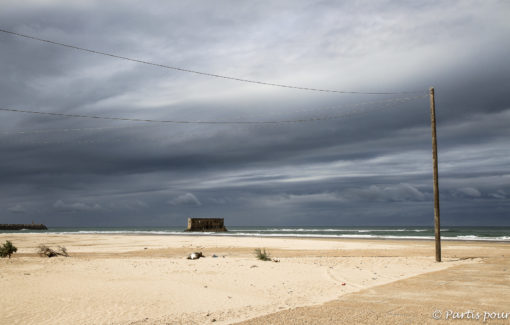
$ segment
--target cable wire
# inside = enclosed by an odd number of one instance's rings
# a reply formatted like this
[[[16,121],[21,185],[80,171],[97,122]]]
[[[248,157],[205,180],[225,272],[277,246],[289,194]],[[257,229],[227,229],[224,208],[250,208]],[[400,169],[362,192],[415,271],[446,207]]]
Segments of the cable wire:
[[[73,128],[69,127],[65,128],[51,129],[30,129],[20,130],[4,131],[0,132],[0,135],[11,135],[18,134],[22,135],[31,134],[44,134],[60,132],[71,132],[92,131],[96,131],[115,130],[126,129],[134,127],[153,127],[156,125],[144,124],[146,125],[135,124],[130,125],[115,126],[97,127],[93,127]]]
[[[301,123],[320,121],[339,118],[349,114],[350,113],[345,114],[329,116],[305,118],[292,120],[266,121],[201,121],[179,120],[165,120],[143,119],[134,118],[112,117],[92,115],[72,114],[47,112],[27,110],[7,108],[0,108],[0,111],[41,115],[75,118],[100,119],[105,120],[132,121],[137,122],[160,123],[183,124],[200,124],[223,125],[229,125],[242,124],[246,125],[257,124],[278,124]],[[414,99],[427,97],[427,95],[420,96],[412,97],[407,101]],[[388,102],[385,106],[388,106],[394,103]],[[404,101],[400,101],[399,103],[404,103]]]
[[[330,117],[340,118],[346,116],[354,115],[358,113],[370,111],[371,110],[363,107],[364,106],[375,105],[379,104],[379,108],[386,107],[393,104],[398,104],[414,100],[415,99],[424,98],[423,94],[422,96],[389,98],[383,100],[359,102],[354,104],[328,107],[319,109],[321,112],[345,109],[351,109],[350,111],[339,113],[331,112]],[[25,134],[40,134],[58,132],[94,131],[99,131],[115,129],[122,129],[134,127],[151,127],[156,126],[152,123],[150,124],[142,125],[138,124],[118,126],[92,127],[83,127],[75,128],[71,127],[54,129],[32,129],[5,131],[0,132],[0,135]],[[308,112],[317,111],[317,108],[304,108],[300,109],[287,110],[284,112],[265,112],[263,116],[272,117],[281,116],[285,114],[310,113]],[[235,117],[231,122],[241,121],[247,118],[260,116],[253,114],[252,114]]]
[[[85,48],[73,45],[58,42],[20,33],[9,31],[4,29],[0,29],[0,32],[25,38],[60,46],[91,53],[115,58],[129,61],[173,70],[205,76],[231,80],[248,83],[270,86],[276,87],[310,91],[330,93],[353,94],[376,95],[408,94],[423,93],[423,91],[397,92],[374,92],[352,91],[348,91],[316,88],[297,86],[273,83],[240,78],[216,74],[199,71],[183,68],[166,65],[138,59],[131,58],[114,54]]]

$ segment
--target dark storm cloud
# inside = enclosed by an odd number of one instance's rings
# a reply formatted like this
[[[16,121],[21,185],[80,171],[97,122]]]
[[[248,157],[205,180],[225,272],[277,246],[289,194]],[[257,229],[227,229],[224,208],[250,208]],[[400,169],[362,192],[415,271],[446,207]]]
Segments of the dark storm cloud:
[[[0,188],[2,192],[0,222],[28,222],[34,218],[51,225],[183,225],[186,216],[223,216],[232,225],[307,225],[432,224],[431,154],[428,98],[424,96],[429,86],[436,86],[442,209],[445,224],[507,224],[510,191],[509,148],[510,100],[507,93],[510,86],[509,45],[508,3],[479,1],[454,1],[437,5],[430,2],[331,2],[327,1],[273,2],[150,2],[120,1],[75,3],[64,1],[12,3],[2,4],[1,28],[70,44],[174,66],[256,80],[329,89],[380,91],[419,91],[423,94],[382,96],[325,94],[262,86],[200,76],[122,61],[0,33],[0,89],[1,107],[61,113],[166,120],[217,121],[246,121],[290,120],[331,117],[317,122],[265,125],[194,125],[156,124],[41,116],[0,111]],[[476,216],[483,212],[483,222]]]

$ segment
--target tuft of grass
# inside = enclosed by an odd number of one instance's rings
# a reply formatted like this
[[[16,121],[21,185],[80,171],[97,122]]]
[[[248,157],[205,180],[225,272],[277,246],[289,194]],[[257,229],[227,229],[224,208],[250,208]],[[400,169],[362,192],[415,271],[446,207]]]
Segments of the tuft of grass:
[[[17,248],[11,242],[7,240],[5,244],[2,244],[4,245],[0,247],[0,257],[6,257],[6,255],[9,259],[13,253],[17,252]]]
[[[53,249],[43,244],[40,244],[38,248],[38,254],[41,256],[46,256],[50,258],[53,257],[58,256],[62,256],[69,257],[68,253],[66,248],[62,246],[58,246],[58,250],[53,250]]]
[[[258,248],[256,249],[255,250],[255,255],[257,258],[258,259],[264,261],[269,261],[271,260],[269,252],[267,252],[265,248],[263,249]]]

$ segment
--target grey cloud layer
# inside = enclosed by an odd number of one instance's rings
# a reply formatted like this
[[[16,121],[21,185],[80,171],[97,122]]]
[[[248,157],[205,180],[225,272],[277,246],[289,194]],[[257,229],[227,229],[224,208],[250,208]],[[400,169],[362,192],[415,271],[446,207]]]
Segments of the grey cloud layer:
[[[318,122],[269,126],[144,125],[139,123],[47,117],[0,112],[0,188],[2,192],[0,222],[30,222],[33,218],[51,225],[183,225],[187,216],[225,216],[231,225],[281,225],[432,224],[431,165],[428,99],[424,97],[388,106],[387,97],[330,95],[238,83],[139,65],[23,39],[0,33],[0,89],[1,107],[68,113],[158,119],[219,120],[283,120],[330,116],[339,118]],[[258,80],[324,88],[377,91],[426,89],[436,86],[439,124],[440,182],[444,223],[449,224],[509,224],[510,167],[508,143],[510,119],[510,100],[507,94],[510,84],[510,46],[506,40],[510,30],[505,14],[510,8],[505,2],[453,1],[436,6],[428,2],[348,2],[310,1],[237,3],[233,2],[90,2],[82,4],[56,1],[19,4],[8,1],[0,13],[2,28],[90,48],[176,66]],[[379,103],[359,105],[370,100]]]

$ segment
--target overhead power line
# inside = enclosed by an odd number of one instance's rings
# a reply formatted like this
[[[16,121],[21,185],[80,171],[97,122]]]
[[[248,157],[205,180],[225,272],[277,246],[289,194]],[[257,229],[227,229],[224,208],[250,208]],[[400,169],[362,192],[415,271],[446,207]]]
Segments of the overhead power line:
[[[0,135],[12,135],[17,134],[21,135],[30,134],[46,134],[60,132],[72,132],[91,131],[95,131],[116,130],[142,126],[145,127],[153,127],[156,125],[147,124],[143,125],[137,124],[131,124],[129,125],[116,126],[98,127],[69,128],[47,129],[28,129],[22,130],[4,131],[0,132]]]
[[[232,124],[271,124],[294,123],[315,121],[327,119],[328,118],[317,118],[303,119],[293,120],[271,121],[198,121],[176,120],[164,120],[142,119],[131,118],[113,117],[90,115],[73,114],[57,113],[37,111],[4,108],[0,108],[0,111],[34,114],[75,118],[101,119],[106,120],[132,121],[139,122],[160,123],[183,124],[225,124],[223,125]]]
[[[322,121],[341,118],[354,112],[348,112],[343,114],[319,117],[314,117],[290,120],[244,121],[201,121],[179,120],[165,120],[143,119],[133,118],[113,117],[92,115],[72,114],[47,112],[28,110],[5,108],[0,108],[0,111],[41,115],[75,118],[80,118],[125,121],[157,123],[182,124],[198,124],[221,125],[238,125],[242,124],[246,125],[277,124],[303,123],[308,122]],[[386,104],[380,106],[390,106],[391,104],[402,103],[415,99],[428,97],[425,94],[420,96],[411,97],[407,100],[394,103],[389,102]]]
[[[289,85],[273,83],[240,78],[216,74],[199,71],[178,67],[171,66],[138,59],[131,58],[114,54],[85,48],[73,45],[58,42],[20,33],[9,31],[4,29],[0,29],[0,32],[38,41],[60,46],[91,53],[115,58],[129,61],[168,69],[211,77],[226,79],[231,80],[248,83],[292,89],[330,93],[353,94],[376,95],[412,94],[421,93],[425,93],[422,91],[414,91],[408,92],[404,91],[400,92],[373,92],[353,91],[349,91],[326,89],[307,87]]]
[[[391,105],[407,102],[416,99],[426,97],[422,95],[422,96],[388,98],[376,100],[360,102],[346,105],[326,107],[320,109],[321,114],[327,111],[331,112],[329,116],[332,116],[336,118],[358,114],[362,112],[371,111],[363,107],[378,105],[378,107],[387,107]],[[25,134],[37,134],[59,132],[93,131],[100,131],[114,129],[119,129],[135,127],[153,127],[155,123],[151,123],[144,125],[137,124],[118,126],[94,127],[67,128],[49,129],[30,129],[5,131],[1,131],[0,135]],[[292,109],[292,110],[264,112],[264,116],[268,118],[270,117],[276,119],[276,116],[280,116],[292,114],[305,114],[317,111],[317,108],[310,108]],[[233,122],[250,118],[255,118],[261,114],[249,114],[247,115],[239,116],[232,119]],[[342,109],[350,109],[340,115],[336,112]]]

